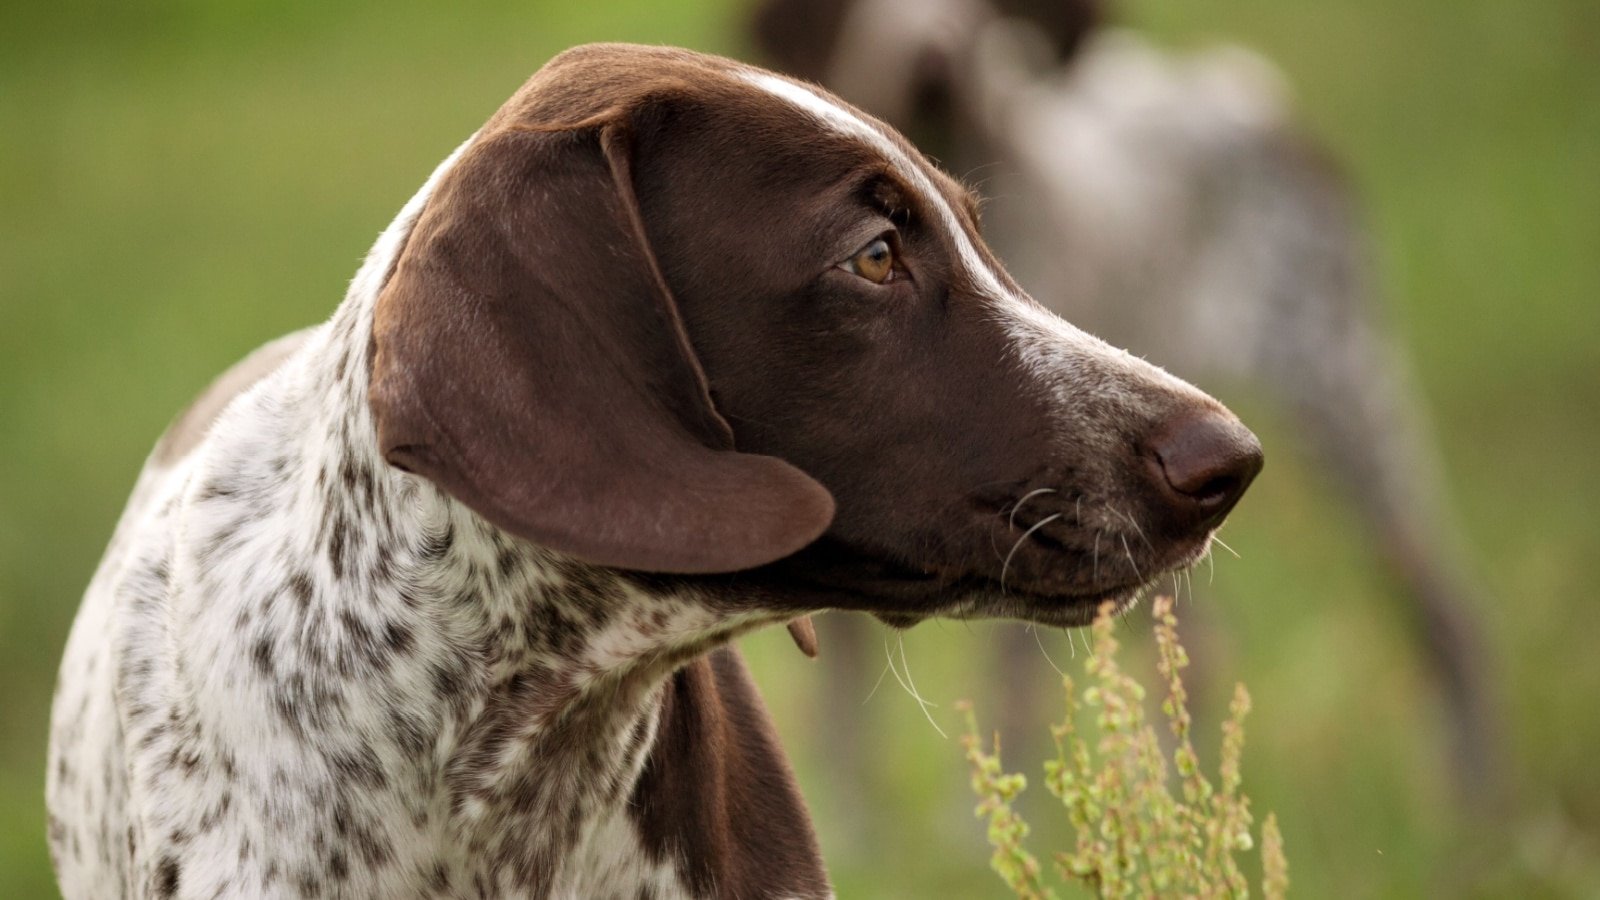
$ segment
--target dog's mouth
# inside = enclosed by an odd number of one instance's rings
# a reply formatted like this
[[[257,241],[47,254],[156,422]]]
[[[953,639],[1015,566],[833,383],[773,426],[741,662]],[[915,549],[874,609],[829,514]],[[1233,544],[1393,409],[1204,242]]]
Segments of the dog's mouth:
[[[790,559],[786,576],[837,598],[831,605],[868,611],[892,627],[908,627],[931,617],[966,619],[1011,619],[1058,627],[1076,627],[1089,624],[1108,602],[1115,613],[1131,607],[1148,587],[1171,571],[1187,567],[1202,557],[1209,542],[1209,535],[1192,547],[1174,547],[1163,565],[1102,566],[1107,570],[1083,577],[1023,578],[1013,572],[996,574],[951,566],[908,564],[827,536]]]

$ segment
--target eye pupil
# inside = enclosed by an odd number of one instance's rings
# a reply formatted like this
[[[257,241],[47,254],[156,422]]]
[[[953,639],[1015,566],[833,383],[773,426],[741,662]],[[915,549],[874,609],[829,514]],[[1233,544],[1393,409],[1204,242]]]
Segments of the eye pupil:
[[[856,274],[874,283],[883,284],[890,280],[894,273],[894,253],[888,241],[883,238],[878,238],[866,246],[851,259],[849,268]]]

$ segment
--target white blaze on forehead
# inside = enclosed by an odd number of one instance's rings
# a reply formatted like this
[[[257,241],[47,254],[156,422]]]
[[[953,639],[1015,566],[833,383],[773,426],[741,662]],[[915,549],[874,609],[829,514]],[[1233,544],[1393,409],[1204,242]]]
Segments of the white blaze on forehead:
[[[810,113],[838,132],[861,139],[891,162],[897,172],[923,195],[949,233],[962,264],[981,292],[997,300],[1012,297],[999,278],[982,259],[966,231],[960,224],[944,197],[920,166],[881,132],[851,111],[826,99],[803,85],[769,73],[750,71],[739,73],[744,79]]]
[[[1000,278],[986,262],[944,198],[922,167],[882,132],[849,109],[826,98],[802,84],[767,72],[746,70],[736,73],[745,81],[800,108],[836,132],[860,139],[885,157],[902,177],[921,193],[947,231],[963,268],[979,292],[1001,305],[1007,328],[1017,342],[1016,348],[1023,364],[1037,375],[1057,380],[1074,369],[1086,357],[1101,360],[1100,368],[1110,368],[1136,380],[1158,383],[1169,390],[1198,395],[1193,387],[1158,368],[1079,329],[1040,306],[1006,288]]]

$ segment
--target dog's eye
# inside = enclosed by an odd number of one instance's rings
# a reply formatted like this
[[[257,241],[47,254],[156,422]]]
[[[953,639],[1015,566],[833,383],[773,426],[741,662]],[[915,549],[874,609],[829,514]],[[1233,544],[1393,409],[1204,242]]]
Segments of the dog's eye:
[[[896,271],[896,256],[890,243],[885,237],[879,237],[868,244],[840,265],[844,270],[877,284],[886,284],[894,279]]]

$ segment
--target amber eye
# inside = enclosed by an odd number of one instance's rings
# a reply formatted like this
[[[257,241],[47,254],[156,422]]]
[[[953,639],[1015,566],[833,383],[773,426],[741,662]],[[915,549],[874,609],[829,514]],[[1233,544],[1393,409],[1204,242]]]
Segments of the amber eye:
[[[895,273],[895,255],[889,241],[881,237],[869,243],[849,259],[840,264],[843,269],[877,284],[886,284],[893,280]]]

